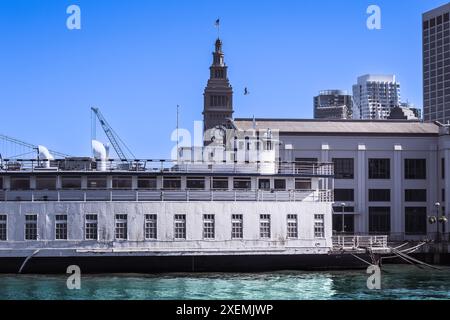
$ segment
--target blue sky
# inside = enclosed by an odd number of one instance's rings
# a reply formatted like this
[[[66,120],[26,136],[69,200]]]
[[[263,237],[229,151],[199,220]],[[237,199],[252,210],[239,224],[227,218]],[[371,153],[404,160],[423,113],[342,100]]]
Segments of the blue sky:
[[[208,77],[214,41],[218,35],[213,22],[220,16],[226,63],[229,67],[229,77],[235,92],[234,99],[235,117],[252,117],[312,118],[312,98],[319,90],[336,88],[350,90],[358,75],[369,73],[395,73],[400,82],[402,98],[422,107],[421,42],[421,14],[446,2],[431,0],[347,0],[343,1],[309,0],[208,1],[200,0],[128,0],[124,1],[0,0],[0,132],[36,144],[43,144],[54,150],[79,155],[90,155],[90,106],[98,106],[116,131],[139,158],[168,158],[173,145],[170,136],[176,125],[176,104],[180,105],[180,126],[192,130],[194,120],[202,120],[203,92]],[[366,29],[366,9],[371,3],[381,7],[382,30]],[[81,7],[81,30],[67,30],[66,25],[66,7],[75,3]],[[251,95],[243,96],[244,87],[248,87]]]

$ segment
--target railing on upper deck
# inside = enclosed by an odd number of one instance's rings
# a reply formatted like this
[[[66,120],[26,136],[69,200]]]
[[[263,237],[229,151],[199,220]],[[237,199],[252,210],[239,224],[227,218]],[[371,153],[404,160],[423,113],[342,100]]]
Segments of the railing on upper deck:
[[[377,248],[388,248],[388,235],[372,236],[359,236],[356,235],[352,236],[332,236],[333,249],[344,250],[364,249]]]
[[[79,201],[83,202],[90,201],[253,201],[262,202],[266,201],[285,202],[332,202],[333,198],[333,194],[331,190],[317,190],[265,191],[259,190],[255,191],[239,190],[240,191],[202,190],[149,190],[145,191],[131,190],[60,190],[38,191],[0,191],[0,201],[25,201],[29,202],[42,201]]]
[[[220,162],[208,163],[202,162],[184,163],[180,163],[170,160],[130,160],[124,161],[111,159],[104,162],[105,171],[110,172],[136,172],[159,173],[172,173],[227,174],[256,174],[267,168],[267,165],[273,165],[273,162],[252,162],[248,163],[236,162]],[[52,160],[49,165],[48,160],[4,159],[0,161],[0,172],[59,172],[72,171],[85,172],[96,171],[99,166],[100,162],[90,158],[71,158]],[[276,162],[274,174],[331,177],[334,175],[333,163],[325,162]]]

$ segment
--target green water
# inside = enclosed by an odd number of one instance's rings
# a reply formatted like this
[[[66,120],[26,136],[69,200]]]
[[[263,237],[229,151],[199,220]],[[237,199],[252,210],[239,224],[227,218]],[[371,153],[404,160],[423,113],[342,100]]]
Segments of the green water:
[[[220,273],[143,275],[139,274],[101,275],[81,275],[81,290],[68,290],[66,284],[67,277],[63,275],[54,276],[44,275],[0,275],[0,299],[257,299],[290,299],[300,300],[319,299],[323,300],[340,299],[450,299],[450,268],[446,267],[441,271],[423,270],[407,265],[388,265],[383,267],[381,290],[369,290],[366,286],[367,275],[364,270],[325,272],[309,272],[291,271],[249,274],[226,274]]]

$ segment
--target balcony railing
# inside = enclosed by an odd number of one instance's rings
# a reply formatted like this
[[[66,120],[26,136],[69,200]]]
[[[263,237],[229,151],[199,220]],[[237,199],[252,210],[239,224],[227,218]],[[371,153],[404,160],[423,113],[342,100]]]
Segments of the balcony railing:
[[[450,233],[448,232],[439,232],[433,231],[435,232],[419,233],[390,233],[389,236],[389,241],[391,242],[414,241],[423,241],[446,242],[450,242]]]
[[[388,236],[386,235],[382,235],[380,236],[333,236],[332,238],[333,248],[335,249],[352,250],[356,249],[379,248],[387,248]]]
[[[6,159],[0,160],[0,172],[62,172],[71,171],[84,172],[97,171],[102,166],[102,171],[113,172],[136,172],[159,173],[172,173],[225,174],[257,174],[262,171],[267,172],[267,166],[274,165],[275,169],[274,174],[295,175],[329,177],[334,175],[333,163],[325,162],[275,162],[251,162],[247,163],[237,162],[215,162],[207,163],[203,162],[185,163],[180,163],[170,160],[130,160],[124,161],[111,159],[103,162],[88,158],[72,158],[68,159],[59,159],[50,161],[44,160]]]
[[[253,201],[262,202],[266,201],[285,202],[331,202],[333,195],[332,190],[317,190],[267,191],[258,190],[254,191],[239,190],[233,191],[199,190],[200,191],[186,190],[160,190],[148,191],[126,190],[60,190],[38,191],[0,191],[0,201],[23,201],[27,202],[46,201],[79,201],[83,202],[92,201],[190,201]]]

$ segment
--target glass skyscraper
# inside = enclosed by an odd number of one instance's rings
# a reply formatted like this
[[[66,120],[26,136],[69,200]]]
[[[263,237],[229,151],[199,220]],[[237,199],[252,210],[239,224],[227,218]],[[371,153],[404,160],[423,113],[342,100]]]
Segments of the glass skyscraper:
[[[422,37],[423,41],[423,91],[424,121],[438,121],[445,124],[450,120],[450,29],[449,25],[450,3],[442,6],[427,12],[423,14],[422,19],[423,23],[423,33]]]

